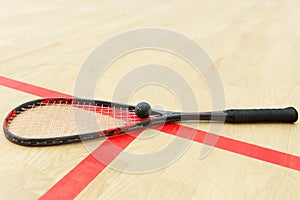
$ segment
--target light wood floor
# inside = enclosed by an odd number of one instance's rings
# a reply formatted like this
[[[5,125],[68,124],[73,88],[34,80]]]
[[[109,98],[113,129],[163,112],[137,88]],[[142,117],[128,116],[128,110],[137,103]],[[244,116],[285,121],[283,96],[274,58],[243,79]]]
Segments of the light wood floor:
[[[94,0],[82,1],[52,1],[12,0],[0,2],[0,76],[16,80],[71,95],[74,93],[74,85],[81,65],[93,49],[108,38],[121,32],[137,28],[158,27],[170,29],[188,36],[202,46],[214,62],[223,81],[227,108],[276,107],[294,106],[300,110],[300,30],[299,26],[300,12],[300,2],[291,0],[281,1],[268,0],[238,1],[229,0],[185,1],[138,0],[126,1],[98,1]],[[245,153],[237,153],[221,148],[215,148],[205,159],[199,159],[199,154],[203,144],[194,141],[187,151],[171,165],[154,172],[137,174],[123,172],[107,167],[77,195],[75,199],[300,199],[300,167],[293,169],[251,157]],[[10,143],[2,133],[0,139],[0,199],[38,199],[88,156],[89,152],[81,143],[54,147],[37,148],[23,147]],[[190,65],[174,55],[164,52],[152,50],[143,50],[125,56],[116,61],[106,73],[107,79],[102,79],[102,91],[96,91],[95,97],[99,99],[111,100],[113,91],[123,74],[135,67],[143,64],[156,63],[171,66],[185,78],[194,91],[199,103],[199,110],[211,110],[210,94],[203,79],[192,71]],[[300,159],[300,123],[288,124],[224,125],[221,136],[234,140],[234,144],[251,144],[278,152],[276,156],[289,154],[295,159]],[[179,110],[180,106],[175,95],[164,91],[156,85],[150,85],[132,95],[130,101],[133,105],[141,100],[146,100],[170,110]],[[0,114],[1,120],[14,107],[22,103],[40,97],[0,85]],[[152,137],[135,139],[124,151],[143,154],[155,151],[168,143],[174,136],[164,133],[157,133]],[[184,124],[203,130],[208,130],[208,124]],[[291,163],[296,160],[287,160],[278,156],[279,163]],[[258,157],[266,151],[252,152]],[[147,130],[146,134],[153,134],[154,130]]]

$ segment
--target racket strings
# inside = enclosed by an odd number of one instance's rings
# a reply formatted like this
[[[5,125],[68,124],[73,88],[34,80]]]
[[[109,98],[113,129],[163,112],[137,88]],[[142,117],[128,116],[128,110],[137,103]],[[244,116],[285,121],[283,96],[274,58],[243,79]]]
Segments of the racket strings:
[[[137,122],[140,119],[135,115],[134,111],[127,108],[116,107],[114,106],[110,107],[102,105],[95,105],[89,102],[67,104],[63,102],[43,102],[25,107],[23,112],[21,112],[9,123],[8,127],[9,131],[18,136],[28,138],[48,138],[84,134],[82,133],[96,132],[117,127],[123,126]]]

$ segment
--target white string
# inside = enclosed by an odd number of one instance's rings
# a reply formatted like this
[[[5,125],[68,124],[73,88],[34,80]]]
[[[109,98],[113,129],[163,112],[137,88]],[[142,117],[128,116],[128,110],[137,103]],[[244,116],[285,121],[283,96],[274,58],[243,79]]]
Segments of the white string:
[[[108,107],[101,104],[97,105],[91,103],[83,102],[81,106],[79,102],[72,102],[69,104],[63,101],[47,101],[37,104],[33,104],[25,111],[15,117],[8,128],[14,133],[22,137],[37,138],[68,136],[67,135],[79,134],[77,125],[77,121],[74,117],[74,109],[82,114],[79,125],[83,125],[85,133],[87,130],[93,132],[122,126],[125,124],[129,124],[136,121],[132,111],[127,108],[115,107],[117,106]],[[90,115],[94,118],[89,118]],[[97,119],[93,120],[90,119]]]

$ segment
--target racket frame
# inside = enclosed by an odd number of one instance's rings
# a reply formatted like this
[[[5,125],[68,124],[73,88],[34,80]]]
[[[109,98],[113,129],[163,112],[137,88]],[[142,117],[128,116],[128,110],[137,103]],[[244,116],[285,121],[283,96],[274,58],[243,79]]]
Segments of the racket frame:
[[[6,138],[16,144],[27,146],[49,146],[72,143],[96,139],[98,138],[116,136],[125,133],[147,128],[147,127],[182,121],[202,121],[228,123],[292,123],[296,122],[298,118],[298,114],[296,109],[292,107],[289,107],[281,109],[239,109],[219,111],[209,112],[193,112],[189,113],[185,112],[177,112],[153,110],[151,112],[151,116],[145,119],[141,119],[137,122],[123,126],[101,131],[78,134],[67,136],[63,136],[47,138],[27,138],[16,135],[9,130],[9,126],[15,117],[24,112],[37,106],[42,106],[57,102],[65,104],[73,105],[80,108],[80,105],[100,106],[110,108],[115,108],[128,109],[128,111],[134,112],[135,106],[105,101],[76,98],[46,98],[42,99],[39,99],[27,102],[13,109],[6,117],[3,123],[3,128]]]
[[[16,135],[9,130],[9,126],[15,117],[29,109],[33,109],[37,106],[45,106],[52,103],[59,103],[79,106],[88,104],[92,106],[97,106],[121,108],[127,109],[134,112],[135,107],[130,105],[123,104],[105,101],[93,100],[89,99],[73,98],[44,98],[30,101],[20,105],[12,110],[6,117],[3,123],[3,129],[4,133],[8,140],[14,143],[25,146],[50,146],[64,144],[74,143],[84,141],[91,140],[99,138],[119,135],[123,133],[130,132],[136,130],[145,128],[143,123],[137,123],[129,125],[114,128],[102,131],[85,133],[69,136],[65,136],[46,138],[29,138],[23,137]],[[162,114],[154,111],[153,114],[158,115]]]

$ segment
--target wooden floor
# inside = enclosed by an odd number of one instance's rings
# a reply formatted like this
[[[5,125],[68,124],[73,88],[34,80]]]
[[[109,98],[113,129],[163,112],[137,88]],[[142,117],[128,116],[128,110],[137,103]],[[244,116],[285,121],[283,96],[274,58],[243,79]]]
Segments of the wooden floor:
[[[300,10],[300,2],[291,0],[283,1],[266,0],[238,1],[229,0],[183,1],[134,0],[130,1],[65,1],[12,0],[0,2],[0,116],[2,120],[12,108],[24,102],[47,95],[43,89],[39,90],[36,86],[66,94],[73,95],[75,82],[82,64],[91,52],[102,42],[112,36],[128,30],[147,27],[157,27],[170,29],[186,35],[203,47],[214,62],[223,82],[227,108],[276,107],[294,106],[300,110],[300,30],[299,26]],[[130,173],[112,169],[109,165],[100,170],[91,159],[87,150],[83,144],[75,144],[41,148],[22,147],[9,142],[2,133],[0,137],[0,199],[36,199],[40,197],[58,199],[253,199],[300,199],[300,124],[284,124],[224,125],[221,135],[220,142],[204,160],[199,158],[200,151],[203,147],[202,141],[194,141],[186,152],[172,164],[156,171],[145,173]],[[178,57],[166,52],[151,50],[143,50],[125,56],[113,63],[102,82],[102,90],[95,93],[97,99],[111,100],[115,88],[123,74],[136,66],[152,63],[158,63],[172,67],[186,79],[200,101],[199,110],[208,110],[212,109],[210,95],[202,77],[196,75],[190,70],[191,66]],[[134,104],[143,99],[171,110],[179,110],[180,106],[176,100],[176,95],[164,91],[156,85],[149,85],[131,96],[130,102]],[[174,138],[171,134],[150,130],[145,133],[153,136],[134,139],[123,151],[144,154],[158,150]],[[184,127],[195,127],[204,131],[208,130],[208,124],[184,124]],[[85,185],[81,182],[87,177],[91,178]],[[26,83],[31,85],[32,90],[26,91]]]

